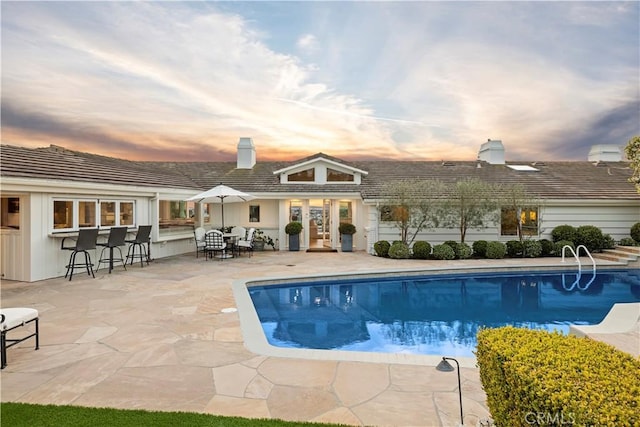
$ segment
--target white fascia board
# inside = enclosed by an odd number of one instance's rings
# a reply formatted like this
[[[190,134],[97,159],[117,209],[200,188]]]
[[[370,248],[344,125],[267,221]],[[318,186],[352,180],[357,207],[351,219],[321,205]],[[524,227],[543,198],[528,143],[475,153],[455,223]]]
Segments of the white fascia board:
[[[337,162],[321,157],[316,157],[318,158],[311,159],[301,163],[298,163],[294,165],[274,171],[273,174],[276,175],[283,173],[306,166],[316,163],[321,162],[329,164],[341,169],[350,171],[355,173],[359,173],[364,176],[368,175],[368,172],[354,167]]]
[[[7,192],[22,193],[29,192],[52,193],[118,195],[122,196],[126,195],[143,197],[148,196],[154,197],[158,194],[163,195],[170,195],[175,198],[180,199],[183,195],[185,199],[199,193],[199,189],[178,189],[163,187],[150,187],[123,185],[106,184],[102,183],[58,180],[25,178],[21,177],[3,177],[0,186],[0,192]]]
[[[325,192],[281,192],[277,193],[250,193],[256,197],[256,199],[271,200],[298,199],[350,199],[356,199],[361,200],[361,195],[357,192],[333,192],[329,193]]]

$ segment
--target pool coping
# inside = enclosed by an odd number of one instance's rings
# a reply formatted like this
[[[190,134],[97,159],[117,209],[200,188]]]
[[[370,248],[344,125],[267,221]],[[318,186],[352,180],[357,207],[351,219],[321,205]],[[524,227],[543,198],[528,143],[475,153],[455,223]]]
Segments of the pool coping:
[[[255,353],[267,356],[316,360],[380,363],[431,366],[436,366],[445,355],[428,355],[401,353],[385,353],[354,351],[288,348],[273,346],[268,342],[249,293],[250,287],[276,285],[303,280],[311,282],[338,279],[361,279],[370,276],[382,277],[400,274],[409,275],[473,273],[499,273],[523,271],[560,271],[569,269],[568,264],[556,265],[533,265],[523,266],[460,266],[453,268],[418,268],[390,270],[376,270],[341,272],[329,275],[319,274],[265,277],[258,279],[242,279],[233,281],[232,287],[237,306],[245,347]],[[470,368],[477,368],[477,362],[475,357],[460,357],[455,357],[461,367]],[[625,270],[623,266],[599,266],[598,270]]]

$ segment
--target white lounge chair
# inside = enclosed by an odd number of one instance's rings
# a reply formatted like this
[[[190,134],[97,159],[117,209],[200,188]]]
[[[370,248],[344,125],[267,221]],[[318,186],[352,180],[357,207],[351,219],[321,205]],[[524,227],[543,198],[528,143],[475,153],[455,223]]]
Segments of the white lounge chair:
[[[1,336],[0,340],[1,364],[1,369],[5,368],[7,364],[7,360],[6,349],[35,336],[35,350],[39,350],[39,324],[38,311],[30,308],[6,308],[0,310],[0,321]],[[26,325],[31,322],[35,322],[35,332],[21,338],[7,338],[7,333],[13,330]]]

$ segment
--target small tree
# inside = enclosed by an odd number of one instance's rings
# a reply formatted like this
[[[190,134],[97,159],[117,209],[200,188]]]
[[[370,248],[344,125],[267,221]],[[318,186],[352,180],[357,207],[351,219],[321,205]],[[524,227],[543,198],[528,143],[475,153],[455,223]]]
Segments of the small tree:
[[[629,181],[635,184],[637,192],[640,193],[640,136],[633,136],[628,142],[625,148],[625,152],[627,157],[630,162],[630,166],[633,170],[633,174]]]
[[[497,212],[498,202],[496,198],[496,188],[490,184],[475,178],[468,178],[457,182],[448,188],[448,198],[445,202],[442,212],[443,216],[443,224],[445,227],[458,228],[460,232],[460,242],[464,243],[466,234],[468,229],[479,229],[497,221]]]
[[[515,226],[517,235],[521,244],[523,243],[526,233],[523,232],[523,211],[534,208],[540,207],[540,200],[531,194],[520,184],[514,184],[512,185],[500,186],[498,192],[501,196],[500,203],[503,209],[511,211],[514,215],[509,215],[502,221],[512,221],[508,225]],[[540,221],[539,214],[539,210],[536,219],[538,225]]]
[[[383,189],[384,200],[383,207],[389,211],[385,212],[400,230],[400,241],[406,245],[411,245],[420,231],[437,226],[440,205],[439,199],[443,193],[444,185],[438,180],[421,180],[415,179],[395,182],[387,184]]]

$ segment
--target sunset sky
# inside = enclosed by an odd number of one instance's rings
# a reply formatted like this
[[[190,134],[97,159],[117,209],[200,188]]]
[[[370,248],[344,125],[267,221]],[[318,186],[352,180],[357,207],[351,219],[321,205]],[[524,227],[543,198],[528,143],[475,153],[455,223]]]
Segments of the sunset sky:
[[[489,138],[503,140],[507,160],[586,160],[591,144],[624,144],[640,131],[640,2],[174,2],[1,2],[2,144],[36,147],[54,144],[71,149],[130,159],[204,161],[234,160],[239,137],[253,137],[259,161],[299,158],[319,152],[346,159],[475,160],[479,146]]]

